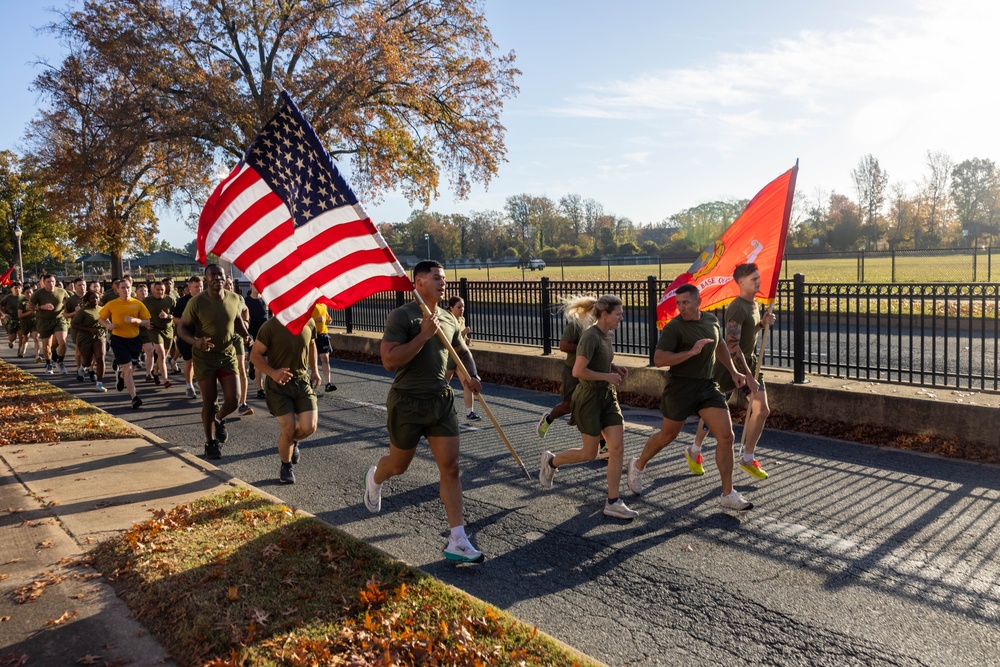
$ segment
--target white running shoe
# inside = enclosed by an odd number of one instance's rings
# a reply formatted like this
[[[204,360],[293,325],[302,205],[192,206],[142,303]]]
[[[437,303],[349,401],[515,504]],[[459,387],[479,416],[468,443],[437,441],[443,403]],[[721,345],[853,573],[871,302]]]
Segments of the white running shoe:
[[[485,559],[484,554],[473,546],[467,537],[463,537],[458,540],[449,538],[447,546],[443,549],[446,559],[458,562],[473,563],[480,563]]]
[[[610,517],[625,519],[633,519],[638,516],[638,512],[631,509],[625,505],[625,504],[620,497],[613,503],[605,503],[603,514]]]
[[[639,469],[636,464],[637,464],[638,457],[633,457],[629,460],[627,478],[627,487],[636,495],[641,495],[642,491],[643,483],[644,470]]]
[[[374,477],[377,466],[371,466],[365,476],[365,482],[364,503],[367,509],[372,513],[376,513],[380,512],[381,506],[381,484],[375,484]]]
[[[539,480],[543,488],[552,488],[554,475],[555,475],[556,469],[552,467],[551,463],[554,458],[554,454],[549,451],[544,451],[541,456],[539,474]]]
[[[734,489],[730,494],[721,496],[720,504],[723,509],[727,509],[740,511],[752,509],[753,507],[753,503],[746,500],[739,492]]]

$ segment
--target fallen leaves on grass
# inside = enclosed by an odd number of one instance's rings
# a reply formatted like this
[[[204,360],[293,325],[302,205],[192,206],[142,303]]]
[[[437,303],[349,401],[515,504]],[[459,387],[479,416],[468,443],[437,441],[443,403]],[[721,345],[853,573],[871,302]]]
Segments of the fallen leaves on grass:
[[[0,359],[0,446],[27,443],[36,443],[103,438],[135,437],[135,433],[126,423],[103,412],[48,383]]]
[[[101,545],[94,552],[95,566],[105,573],[134,613],[170,649],[174,660],[183,665],[220,665],[280,664],[284,665],[445,664],[458,666],[495,665],[502,667],[536,664],[570,667],[579,659],[512,618],[437,581],[312,518],[298,516],[243,489],[235,489],[160,513]]]

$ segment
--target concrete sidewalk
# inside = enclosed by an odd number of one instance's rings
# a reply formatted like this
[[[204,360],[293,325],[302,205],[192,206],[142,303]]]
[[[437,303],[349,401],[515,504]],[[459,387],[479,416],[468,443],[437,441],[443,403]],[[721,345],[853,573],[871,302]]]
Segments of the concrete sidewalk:
[[[228,487],[232,483],[222,471],[178,449],[138,438],[18,445],[0,447],[0,545],[0,665],[172,664],[168,651],[143,629],[109,585],[92,568],[73,564],[97,543],[149,518],[151,510],[167,509]]]

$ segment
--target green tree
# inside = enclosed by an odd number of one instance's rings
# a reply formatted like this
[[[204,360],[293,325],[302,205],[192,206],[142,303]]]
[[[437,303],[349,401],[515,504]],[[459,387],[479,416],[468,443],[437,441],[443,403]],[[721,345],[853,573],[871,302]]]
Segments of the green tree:
[[[614,255],[617,251],[617,244],[613,227],[609,226],[604,226],[599,229],[598,236],[598,245],[601,251],[605,255]]]
[[[546,245],[550,245],[560,237],[560,226],[566,220],[559,216],[555,203],[547,197],[527,194],[521,194],[508,197],[505,202],[505,211],[519,233],[520,240],[531,252]]]
[[[830,247],[835,250],[856,250],[860,241],[864,238],[864,234],[857,206],[846,196],[834,193],[830,198],[827,216],[829,230],[827,236],[827,241]]]
[[[919,213],[919,200],[908,195],[905,184],[901,183],[894,183],[890,189],[890,198],[887,230],[886,234],[890,249],[907,248],[914,248],[922,231]]]
[[[974,158],[958,163],[952,171],[950,194],[953,205],[967,243],[976,245],[982,239],[995,237],[998,232],[997,223],[998,219],[997,210],[1000,193],[1000,173],[992,160],[979,158]]]
[[[861,158],[857,167],[851,173],[858,196],[858,209],[861,214],[861,224],[869,247],[874,246],[882,236],[882,212],[885,204],[886,192],[889,182],[889,174],[881,168],[877,159],[873,155],[869,154]]]
[[[677,241],[682,240],[689,250],[700,250],[706,247],[718,237],[742,212],[746,207],[748,200],[734,200],[732,201],[715,201],[703,203],[675,214],[669,218],[670,226],[678,227]]]
[[[574,258],[578,257],[582,254],[579,246],[572,244],[562,244],[557,248],[558,256],[562,258]]]
[[[11,150],[0,151],[0,231],[0,272],[17,263],[18,257],[15,227],[19,226],[22,232],[21,243],[22,260],[25,265],[41,262],[51,258],[60,261],[71,259],[72,248],[67,237],[67,230],[47,205],[44,184],[38,180],[37,173],[28,162]]]
[[[921,230],[917,242],[919,247],[937,247],[942,241],[952,214],[948,196],[950,179],[953,166],[951,158],[946,153],[927,151],[927,161],[928,173],[923,179],[921,185],[918,214],[921,219]]]
[[[641,249],[642,253],[646,255],[657,255],[660,251],[660,247],[656,242],[651,240],[647,240],[642,244]]]
[[[55,28],[100,50],[104,63],[128,79],[146,104],[171,120],[173,136],[195,138],[239,159],[261,126],[275,113],[282,86],[294,97],[333,156],[350,158],[355,189],[369,195],[397,189],[411,200],[426,203],[436,194],[443,175],[449,178],[458,197],[465,197],[473,183],[488,183],[507,156],[500,116],[505,101],[517,94],[513,53],[499,56],[480,4],[472,0],[398,2],[389,0],[84,0],[81,9],[69,13]]]
[[[583,198],[578,194],[568,194],[561,198],[559,202],[559,208],[561,213],[569,222],[574,237],[578,236],[583,230],[584,220],[584,209]]]

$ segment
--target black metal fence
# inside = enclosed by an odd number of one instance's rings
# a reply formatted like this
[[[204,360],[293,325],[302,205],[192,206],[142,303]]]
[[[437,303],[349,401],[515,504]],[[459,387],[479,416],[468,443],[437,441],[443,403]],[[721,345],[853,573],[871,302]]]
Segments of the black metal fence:
[[[995,258],[999,250],[990,246],[959,248],[837,251],[814,252],[806,249],[788,249],[783,257],[782,274],[788,281],[795,273],[802,273],[819,281],[845,283],[859,282],[890,283],[957,282],[961,283],[990,282],[1000,278],[1000,267]],[[584,268],[589,276],[600,276],[610,281],[617,277],[635,279],[637,266],[644,275],[654,275],[661,280],[671,280],[689,267],[696,257],[695,252],[655,255],[546,259],[546,268],[538,273],[512,258],[497,261],[455,260],[445,262],[448,278],[458,281],[461,273],[469,280],[490,280],[501,275],[511,280],[510,268],[518,268],[523,281],[537,280],[540,275],[565,281],[569,272],[570,280]]]
[[[807,283],[801,273],[792,280],[780,280],[775,311],[777,320],[769,335],[765,365],[793,369],[796,381],[803,382],[806,373],[879,381],[976,390],[998,390],[998,358],[1000,354],[1000,285],[984,283],[893,284]],[[538,346],[547,354],[557,347],[565,323],[559,308],[563,299],[576,294],[616,294],[624,302],[625,318],[614,338],[616,352],[652,357],[658,335],[655,308],[668,283],[651,276],[645,281],[564,281],[484,282],[459,280],[458,293],[466,301],[466,317],[474,340]],[[382,331],[387,313],[408,298],[403,292],[377,294],[346,310],[331,313],[336,325],[352,330]]]

